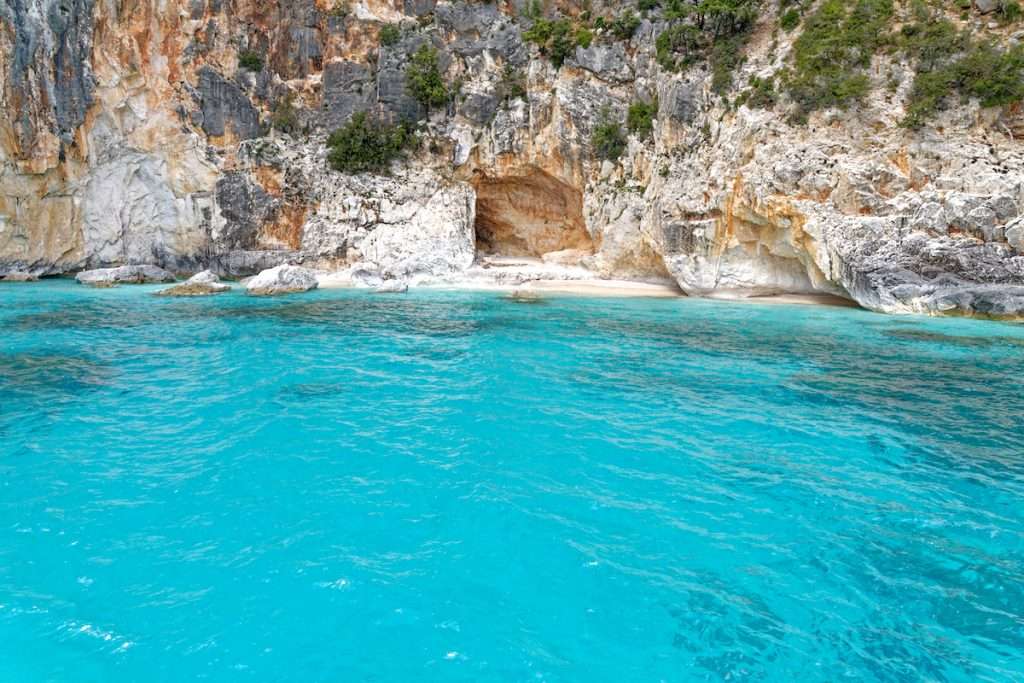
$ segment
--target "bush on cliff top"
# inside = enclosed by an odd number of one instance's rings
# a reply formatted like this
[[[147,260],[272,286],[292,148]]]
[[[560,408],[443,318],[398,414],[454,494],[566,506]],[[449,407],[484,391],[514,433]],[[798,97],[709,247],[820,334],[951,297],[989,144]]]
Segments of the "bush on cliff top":
[[[761,0],[703,0],[693,3],[682,0],[667,0],[663,15],[670,25],[655,38],[656,60],[666,70],[675,71],[702,60],[707,60],[712,70],[712,89],[720,95],[728,90],[732,82],[732,73],[742,61],[742,51],[758,17]]]
[[[794,63],[784,78],[786,90],[797,106],[797,119],[803,119],[811,111],[831,107],[844,107],[862,97],[868,90],[869,80],[865,72],[875,52],[884,44],[888,25],[894,11],[892,0],[826,0],[806,19],[804,30],[794,44]]]
[[[332,169],[346,173],[385,173],[393,160],[399,158],[413,138],[407,125],[393,125],[371,118],[364,112],[355,113],[347,124],[330,135],[327,141],[329,150],[327,159]]]

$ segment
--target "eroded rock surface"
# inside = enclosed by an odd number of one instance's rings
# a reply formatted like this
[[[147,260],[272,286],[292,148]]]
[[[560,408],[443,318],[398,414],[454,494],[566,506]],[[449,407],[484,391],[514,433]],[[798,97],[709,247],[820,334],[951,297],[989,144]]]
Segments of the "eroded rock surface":
[[[153,265],[148,264],[144,265],[132,265],[83,271],[76,275],[76,280],[81,284],[98,287],[111,286],[122,284],[145,284],[175,282],[175,277],[172,273]]]
[[[314,271],[303,267],[285,264],[261,272],[247,281],[245,285],[247,294],[254,296],[270,296],[308,291],[317,288],[318,284],[317,275]]]
[[[795,33],[779,33],[776,6],[765,2],[725,97],[715,94],[706,64],[668,72],[657,58],[655,43],[664,23],[654,11],[626,39],[596,28],[591,42],[574,46],[559,69],[524,37],[523,3],[361,2],[340,13],[332,3],[311,0],[225,3],[182,0],[101,3],[88,0],[13,0],[0,9],[0,273],[56,274],[112,266],[144,266],[238,277],[274,269],[272,282],[309,283],[309,278],[282,275],[281,263],[342,272],[357,285],[469,280],[524,281],[541,275],[673,280],[688,295],[830,293],[879,311],[1014,317],[1024,313],[1024,120],[1019,105],[984,109],[975,101],[958,103],[919,131],[900,126],[912,80],[910,65],[889,54],[878,54],[867,72],[871,90],[863,102],[842,112],[826,109],[797,124],[779,106],[760,109],[737,103],[736,94],[753,78],[777,74],[790,58]],[[337,173],[326,162],[325,137],[357,112],[421,121],[414,143],[389,175]],[[459,89],[447,105],[426,108],[409,94],[404,73],[414,55],[424,45],[436,50],[445,81]],[[594,152],[594,133],[607,116],[622,122],[631,103],[658,102],[651,132],[629,134],[621,157],[602,161]],[[540,263],[514,275],[491,258],[527,257]],[[593,16],[616,17],[626,6],[597,1],[586,8]],[[398,39],[383,46],[378,37],[385,23],[398,29]],[[132,281],[139,271],[134,275],[98,276],[94,283]],[[967,21],[988,26],[978,2]],[[569,16],[581,16],[582,4],[557,4]]]
[[[160,296],[177,297],[187,297],[208,296],[226,292],[231,290],[231,286],[221,282],[218,276],[211,271],[207,270],[196,274],[184,282],[155,293]]]

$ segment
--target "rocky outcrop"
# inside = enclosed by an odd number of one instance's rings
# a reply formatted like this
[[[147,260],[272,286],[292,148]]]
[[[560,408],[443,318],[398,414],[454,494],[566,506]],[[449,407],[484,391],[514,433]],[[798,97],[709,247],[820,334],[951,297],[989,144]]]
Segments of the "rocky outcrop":
[[[107,287],[122,284],[144,284],[174,282],[176,277],[171,273],[156,266],[150,265],[130,265],[111,268],[97,269],[79,272],[76,276],[76,280],[81,284],[98,287]]]
[[[221,282],[218,276],[211,271],[207,270],[196,274],[184,282],[156,292],[157,296],[178,297],[187,297],[208,296],[226,292],[231,290],[231,286]]]
[[[485,279],[509,284],[547,276],[670,280],[691,296],[744,296],[794,292],[836,294],[878,311],[1013,317],[1024,315],[1024,115],[1018,106],[984,109],[976,102],[959,103],[920,131],[900,126],[912,80],[911,65],[881,53],[867,71],[870,93],[858,107],[818,112],[795,124],[780,107],[755,108],[736,99],[740,88],[789,64],[795,33],[779,33],[776,7],[768,2],[744,46],[730,92],[715,94],[712,71],[703,63],[668,72],[656,54],[656,36],[664,27],[660,10],[649,12],[629,38],[601,28],[566,51],[560,69],[523,35],[533,22],[524,3],[423,1],[338,3],[310,0],[224,3],[183,0],[123,4],[76,0],[10,0],[0,13],[0,273],[59,274],[90,268],[151,265],[177,272],[208,270],[237,278],[289,264],[344,273],[345,281],[373,287]],[[328,167],[325,145],[328,133],[362,111],[389,120],[419,120],[414,142],[388,175],[339,173]],[[404,73],[414,54],[424,45],[435,50],[452,98],[428,109],[409,94]],[[651,130],[627,134],[621,157],[600,160],[592,142],[603,120],[623,121],[631,103],[657,103]],[[627,7],[598,1],[585,12],[611,20]],[[987,31],[989,6],[975,3],[970,26]],[[567,16],[583,17],[583,5],[556,3]],[[379,41],[385,23],[397,30],[397,40]],[[502,258],[530,260],[517,274]]]
[[[245,284],[247,294],[253,296],[270,296],[308,291],[317,288],[318,282],[316,273],[309,269],[287,264],[265,270],[248,280]]]
[[[0,277],[0,281],[9,282],[31,282],[38,281],[38,277],[31,273],[20,271],[13,271],[8,273],[4,276]]]

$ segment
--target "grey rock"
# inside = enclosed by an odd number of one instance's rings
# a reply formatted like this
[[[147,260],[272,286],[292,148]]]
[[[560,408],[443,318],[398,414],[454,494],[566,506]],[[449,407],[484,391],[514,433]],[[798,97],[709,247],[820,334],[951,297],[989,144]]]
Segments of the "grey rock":
[[[218,181],[216,187],[216,199],[222,222],[213,230],[212,241],[218,252],[237,250],[251,250],[256,247],[259,231],[262,225],[273,219],[279,207],[279,201],[250,180],[247,174],[239,171],[232,171],[224,174]]]
[[[588,48],[577,47],[570,63],[593,73],[604,81],[624,83],[633,79],[634,73],[628,62],[624,45],[620,42],[609,44],[595,44]]]
[[[373,102],[374,92],[374,83],[372,75],[365,65],[349,61],[334,61],[327,64],[324,69],[320,118],[321,124],[330,130],[340,127],[356,112],[368,110]]]
[[[424,44],[428,42],[427,38],[417,33],[405,32],[398,44],[391,46],[381,46],[376,85],[376,98],[380,105],[395,118],[402,120],[416,121],[426,116],[426,110],[407,92],[405,72],[409,57]]]
[[[437,24],[446,37],[447,48],[453,53],[465,57],[474,57],[487,53],[494,57],[520,65],[525,59],[525,51],[518,24],[510,20],[499,11],[496,3],[444,3],[436,6],[435,13]]]
[[[210,265],[211,269],[223,276],[234,277],[250,276],[284,263],[301,261],[303,257],[302,253],[290,250],[256,250],[234,249],[218,255],[212,259]]]
[[[1005,228],[1005,237],[1010,246],[1018,252],[1024,255],[1024,219],[1018,219],[1008,224]]]
[[[14,50],[7,56],[10,80],[5,86],[10,89],[8,102],[17,102],[18,114],[10,119],[22,153],[33,152],[45,133],[51,133],[57,136],[63,146],[74,144],[74,136],[92,103],[95,80],[92,71],[92,52],[94,0],[8,0],[0,5],[0,16],[11,29]]]
[[[913,228],[919,230],[926,230],[945,234],[948,230],[949,221],[944,208],[939,202],[926,202],[919,207],[911,222]]]
[[[219,277],[211,271],[207,270],[196,274],[184,282],[155,293],[160,296],[185,297],[207,296],[227,292],[232,288],[228,285],[220,282]]]
[[[974,4],[976,9],[983,14],[994,12],[999,6],[1001,0],[975,0]]]
[[[402,280],[390,279],[391,280],[386,280],[375,288],[375,293],[405,293],[408,289],[408,284]]]
[[[176,279],[173,274],[156,266],[148,264],[144,265],[129,265],[111,268],[106,268],[83,271],[76,275],[76,279],[79,283],[95,287],[113,286],[119,284],[139,284],[172,282]]]
[[[0,277],[0,280],[7,282],[31,282],[38,281],[38,277],[32,273],[24,271],[11,271]]]
[[[497,111],[499,103],[497,97],[488,93],[470,93],[458,106],[458,112],[465,117],[478,125],[485,125],[491,121]]]
[[[430,14],[434,9],[438,0],[403,0],[404,13],[409,15],[418,17]]]
[[[286,264],[262,271],[245,283],[246,293],[255,296],[268,296],[309,291],[316,288],[318,284],[316,273],[310,269]]]
[[[200,102],[201,125],[205,133],[210,136],[223,136],[230,128],[236,137],[243,140],[259,136],[261,131],[258,111],[237,84],[226,79],[211,67],[205,66],[199,70],[199,80],[198,91]]]
[[[699,110],[696,93],[692,87],[685,82],[673,82],[668,88],[662,106],[670,118],[680,123],[688,124],[694,121]]]

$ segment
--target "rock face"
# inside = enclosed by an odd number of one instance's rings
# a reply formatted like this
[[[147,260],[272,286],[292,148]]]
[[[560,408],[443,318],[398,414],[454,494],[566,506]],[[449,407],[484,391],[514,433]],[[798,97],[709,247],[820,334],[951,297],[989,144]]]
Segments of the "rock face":
[[[226,292],[231,290],[231,286],[221,282],[218,276],[211,271],[207,270],[196,274],[184,282],[155,293],[160,296],[181,297],[207,296]]]
[[[38,277],[31,273],[20,271],[13,271],[8,273],[0,279],[5,282],[33,282],[38,280]]]
[[[317,288],[318,284],[316,273],[309,269],[287,264],[265,270],[250,279],[246,284],[246,293],[255,296],[269,296],[307,291]]]
[[[417,283],[500,273],[483,260],[527,257],[604,277],[672,280],[691,296],[823,292],[849,298],[872,310],[1005,317],[1024,316],[1024,116],[1019,105],[990,109],[959,101],[920,131],[901,127],[913,68],[890,54],[878,54],[866,72],[870,92],[857,107],[813,113],[805,123],[792,123],[781,105],[758,109],[738,102],[737,93],[752,79],[776,74],[791,61],[795,33],[779,32],[775,4],[763,2],[727,94],[715,94],[712,70],[698,63],[675,73],[658,60],[655,37],[666,27],[661,10],[650,11],[629,38],[603,28],[567,51],[560,69],[522,36],[534,20],[523,17],[523,2],[474,3],[427,0],[353,2],[346,14],[326,0],[176,0],[103,3],[92,0],[10,0],[0,10],[0,273],[56,274],[109,266],[134,275],[90,276],[94,283],[140,281],[136,265],[240,277],[271,269],[269,288],[311,282],[284,264],[347,272],[359,284]],[[389,175],[344,175],[328,168],[326,136],[359,111],[389,120],[420,119],[415,142]],[[413,56],[424,45],[436,49],[444,80],[459,88],[448,104],[427,108],[410,95],[404,73]],[[628,134],[619,159],[598,159],[592,137],[604,119],[624,120],[630,104],[657,102],[651,133]],[[998,3],[977,1],[966,27],[985,31]],[[586,4],[587,14],[611,20],[630,6],[599,1]],[[581,17],[585,5],[571,1],[555,3],[566,16]],[[384,23],[398,28],[398,40],[378,40]],[[1012,29],[996,28],[998,40],[1010,41]],[[178,291],[205,289],[198,281]]]
[[[79,283],[91,286],[101,287],[122,284],[140,284],[174,282],[176,276],[158,266],[148,265],[132,265],[83,271],[76,275],[76,279]]]

